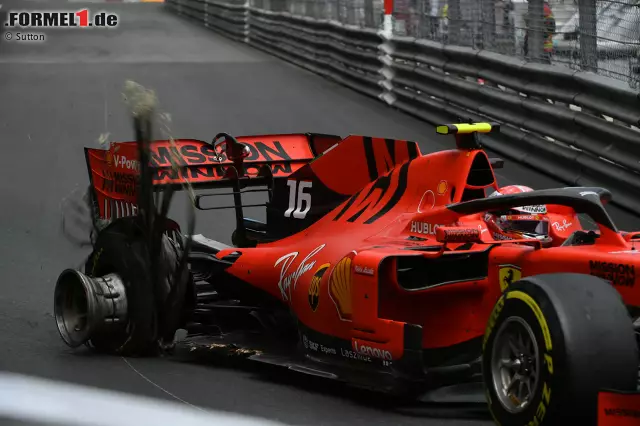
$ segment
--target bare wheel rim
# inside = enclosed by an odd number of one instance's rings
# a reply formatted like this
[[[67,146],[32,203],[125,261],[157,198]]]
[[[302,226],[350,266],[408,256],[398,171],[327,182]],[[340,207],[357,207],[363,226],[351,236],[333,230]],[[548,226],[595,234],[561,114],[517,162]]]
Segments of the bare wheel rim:
[[[57,314],[57,319],[68,333],[76,333],[81,331],[87,326],[88,320],[88,309],[87,294],[81,285],[75,284],[67,281],[63,287],[58,297],[60,298],[60,310]]]
[[[491,355],[491,367],[493,386],[499,401],[506,410],[513,414],[518,414],[528,408],[536,394],[539,383],[540,363],[540,356],[536,338],[531,328],[522,318],[513,316],[506,319],[497,332]]]

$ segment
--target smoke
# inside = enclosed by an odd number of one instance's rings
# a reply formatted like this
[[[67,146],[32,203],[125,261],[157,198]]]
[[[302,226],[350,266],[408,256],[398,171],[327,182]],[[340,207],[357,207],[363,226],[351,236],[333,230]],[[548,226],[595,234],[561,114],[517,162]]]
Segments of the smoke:
[[[133,117],[152,116],[152,120],[157,125],[163,140],[168,140],[172,148],[170,160],[171,166],[176,172],[181,166],[182,160],[178,155],[178,151],[171,129],[171,115],[166,112],[157,112],[159,102],[154,90],[148,89],[136,82],[129,80],[125,82],[123,94],[123,99],[129,108]],[[181,184],[183,190],[187,191],[193,205],[195,202],[195,193],[192,186],[187,179],[183,178]],[[177,176],[182,176],[178,172]]]
[[[138,118],[144,116],[150,116],[154,114],[158,105],[158,99],[154,91],[143,86],[133,81],[129,80],[125,82],[123,93],[123,99],[129,108],[131,113],[134,118]]]

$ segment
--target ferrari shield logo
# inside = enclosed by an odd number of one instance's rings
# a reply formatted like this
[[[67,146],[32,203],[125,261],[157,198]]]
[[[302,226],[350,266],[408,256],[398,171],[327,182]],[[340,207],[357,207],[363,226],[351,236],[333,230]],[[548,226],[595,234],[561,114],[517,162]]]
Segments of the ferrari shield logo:
[[[520,268],[514,265],[500,265],[499,274],[499,279],[501,290],[502,292],[506,291],[509,286],[514,282],[520,280],[522,275]]]

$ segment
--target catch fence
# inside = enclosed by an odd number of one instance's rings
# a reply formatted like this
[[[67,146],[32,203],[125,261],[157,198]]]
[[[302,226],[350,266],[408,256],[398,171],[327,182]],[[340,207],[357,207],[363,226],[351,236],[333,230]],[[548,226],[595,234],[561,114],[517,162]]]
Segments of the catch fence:
[[[612,191],[615,203],[637,214],[640,208],[640,93],[634,88],[633,59],[638,50],[630,48],[637,40],[618,38],[618,45],[626,45],[628,49],[605,48],[628,61],[627,69],[607,68],[603,65],[599,22],[588,31],[589,23],[596,24],[597,4],[592,0],[581,0],[578,41],[566,40],[566,46],[549,39],[544,0],[532,0],[499,13],[499,0],[449,0],[444,10],[428,3],[413,3],[407,0],[325,0],[167,0],[167,6],[180,15],[191,17],[211,29],[279,57],[436,125],[460,120],[495,121],[501,124],[501,133],[481,136],[483,144],[495,152],[574,186],[602,186]],[[559,15],[561,3],[552,3],[557,13],[555,37],[566,38],[558,29],[569,28],[576,12]],[[518,35],[518,7],[529,13],[521,18],[529,27],[524,36]],[[594,14],[582,13],[587,1],[592,1]]]
[[[637,88],[640,81],[640,0],[550,0],[547,4],[553,15],[555,29],[545,24],[543,2],[519,0],[393,0],[393,34],[494,52],[528,60],[546,62],[576,70],[590,70],[606,76],[627,82],[633,88]],[[383,26],[384,8],[383,0],[251,0],[251,7],[276,12],[288,12],[294,16],[301,16],[317,19],[325,19],[363,28],[379,29]],[[553,50],[549,56],[542,47],[527,49],[528,40],[541,44],[537,38],[544,38],[546,34],[550,34]]]

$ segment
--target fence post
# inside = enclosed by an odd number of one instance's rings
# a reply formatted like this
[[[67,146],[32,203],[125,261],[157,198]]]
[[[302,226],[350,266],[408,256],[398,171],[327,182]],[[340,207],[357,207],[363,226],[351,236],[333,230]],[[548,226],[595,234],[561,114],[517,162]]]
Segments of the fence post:
[[[543,26],[544,28],[544,0],[529,0],[527,15],[525,22],[526,31],[527,35],[525,41],[525,55],[526,59],[535,62],[542,62],[543,55],[544,31]]]
[[[245,0],[244,7],[245,25],[244,27],[245,35],[244,39],[245,43],[250,43],[250,15],[252,6],[252,0]]]
[[[383,27],[382,31],[384,39],[390,39],[393,34],[393,0],[384,0],[384,14]]]
[[[463,23],[462,20],[462,15],[460,5],[460,0],[448,0],[448,17],[449,23],[448,27],[447,42],[448,44],[459,45],[461,44],[461,31]]]
[[[482,23],[482,39],[481,48],[483,49],[494,50],[496,35],[497,29],[496,24],[497,0],[481,0],[481,11],[480,15]]]
[[[393,90],[393,83],[394,71],[392,67],[393,59],[391,55],[394,51],[393,34],[393,18],[394,0],[384,0],[384,15],[383,26],[379,34],[381,38],[381,43],[378,47],[379,60],[382,66],[379,71],[380,79],[378,83],[381,88],[381,92],[379,96],[381,100],[389,105],[393,105],[396,100]]]
[[[373,0],[364,0],[364,13],[365,27],[370,28],[375,28],[374,7]]]
[[[355,2],[354,0],[350,0],[346,2],[346,22],[344,22],[348,25],[354,25],[356,22],[356,17]]]
[[[579,32],[580,52],[581,68],[585,71],[596,71],[598,67],[597,36],[597,11],[596,0],[579,0],[578,4],[579,16]]]

